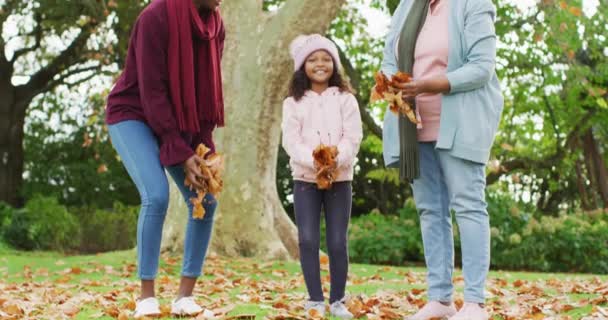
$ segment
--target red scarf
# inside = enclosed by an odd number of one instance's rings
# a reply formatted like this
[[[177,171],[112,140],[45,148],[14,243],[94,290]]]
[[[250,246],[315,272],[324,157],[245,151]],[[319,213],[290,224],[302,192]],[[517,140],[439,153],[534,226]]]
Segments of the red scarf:
[[[219,10],[205,14],[202,18],[192,0],[167,0],[169,32],[168,57],[169,89],[180,131],[196,133],[200,131],[201,122],[207,122],[220,126],[224,126],[224,116],[223,95],[221,79],[221,55],[224,27]]]

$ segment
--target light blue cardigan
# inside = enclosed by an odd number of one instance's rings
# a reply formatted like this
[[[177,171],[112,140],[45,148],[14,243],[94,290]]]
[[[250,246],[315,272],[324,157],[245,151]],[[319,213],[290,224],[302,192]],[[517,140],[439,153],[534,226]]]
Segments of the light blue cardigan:
[[[453,156],[480,163],[487,163],[498,126],[504,103],[495,69],[496,51],[496,37],[494,23],[496,12],[491,0],[449,0],[449,50],[447,75],[451,88],[451,93],[443,94],[439,133],[436,148],[448,150]],[[388,77],[398,71],[395,45],[414,0],[402,0],[394,14],[386,41],[382,70]],[[399,145],[398,118],[391,112],[386,112],[383,130],[383,152],[386,166],[397,166],[399,159]]]

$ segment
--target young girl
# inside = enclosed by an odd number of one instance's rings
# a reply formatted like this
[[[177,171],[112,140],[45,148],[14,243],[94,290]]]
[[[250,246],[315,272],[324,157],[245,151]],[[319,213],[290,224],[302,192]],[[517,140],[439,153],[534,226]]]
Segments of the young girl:
[[[283,146],[289,156],[294,182],[294,198],[296,221],[298,229],[301,265],[309,295],[309,300],[304,307],[307,313],[313,309],[322,317],[326,313],[320,275],[319,255],[320,229],[320,217],[322,207],[325,214],[327,229],[327,243],[330,265],[331,290],[330,297],[330,311],[332,315],[346,319],[354,317],[344,305],[344,295],[348,269],[347,234],[352,202],[352,191],[353,165],[362,137],[362,125],[357,101],[351,92],[349,84],[343,80],[339,72],[340,62],[337,47],[327,38],[316,34],[307,36],[300,36],[293,41],[290,47],[291,55],[294,61],[295,73],[291,83],[289,97],[284,101],[282,126],[283,136]],[[336,179],[329,190],[320,190],[315,183],[317,171],[312,151],[321,144],[337,147],[338,152],[334,175]]]
[[[141,207],[137,229],[137,245],[138,275],[141,280],[142,291],[135,310],[135,318],[160,315],[159,301],[155,298],[154,282],[158,269],[162,230],[168,206],[169,192],[166,170],[177,184],[189,208],[184,247],[184,261],[179,291],[171,307],[172,313],[179,316],[188,316],[203,313],[208,316],[213,314],[200,307],[192,296],[193,289],[200,274],[211,234],[216,201],[210,194],[204,201],[206,214],[203,220],[192,219],[192,205],[188,198],[197,197],[195,193],[183,184],[186,178],[196,187],[201,188],[196,178],[202,176],[198,166],[203,160],[194,153],[194,148],[202,143],[213,150],[212,132],[215,127],[223,125],[223,105],[220,64],[224,41],[224,26],[218,9],[221,0],[155,0],[141,14],[134,25],[124,71],[109,96],[106,111],[106,120],[112,142],[141,196]]]

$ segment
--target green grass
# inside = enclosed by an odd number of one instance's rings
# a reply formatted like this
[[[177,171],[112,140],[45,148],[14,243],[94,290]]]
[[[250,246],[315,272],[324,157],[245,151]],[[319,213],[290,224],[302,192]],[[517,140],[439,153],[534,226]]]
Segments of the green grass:
[[[78,256],[65,256],[57,253],[45,252],[22,252],[13,250],[0,243],[0,285],[34,283],[45,284],[54,288],[56,282],[74,285],[97,282],[96,286],[85,285],[69,289],[73,295],[80,290],[102,295],[120,289],[120,284],[126,283],[136,289],[138,284],[134,268],[135,252],[131,250],[94,255]],[[284,299],[305,299],[305,289],[301,279],[299,264],[292,262],[265,263],[244,259],[226,261],[212,258],[205,270],[205,275],[200,279],[196,294],[205,302],[224,304],[233,304],[237,305],[228,315],[255,314],[259,320],[273,312],[272,303]],[[370,297],[382,291],[405,292],[414,289],[425,289],[424,268],[416,267],[391,267],[364,265],[352,265],[350,271],[350,283],[347,289],[350,296],[363,294]],[[512,272],[502,272],[492,271],[489,280],[502,279],[509,283],[509,290],[516,291],[512,286],[514,281],[519,280],[542,284],[551,279],[557,279],[564,282],[581,283],[591,282],[598,278],[607,283],[608,276]],[[271,300],[267,303],[245,303],[239,300],[240,295],[248,292],[246,286],[238,285],[222,289],[219,293],[213,293],[214,282],[219,278],[225,278],[228,284],[232,281],[244,281],[251,284],[253,280],[269,285],[287,289],[268,292],[259,289],[260,295],[267,295]],[[181,264],[177,257],[163,257],[159,277],[167,278],[168,284],[157,287],[164,291],[160,296],[162,303],[168,304],[178,281]],[[89,319],[102,311],[98,306],[86,305],[74,319]],[[572,310],[565,314],[577,319],[591,312],[591,305]],[[570,294],[566,296],[574,302],[584,298],[595,298],[594,293],[586,294]],[[126,303],[125,297],[136,295],[136,291],[119,296],[118,304]],[[456,281],[457,297],[462,297],[462,281]],[[549,295],[558,295],[557,291],[548,286],[545,291]],[[414,276],[412,284],[405,280],[408,273]],[[0,301],[5,298],[0,291]],[[459,277],[461,272],[456,272],[455,277]],[[113,319],[106,316],[98,319]],[[327,276],[326,269],[322,275]],[[295,301],[284,301],[291,304]],[[70,272],[76,270],[81,272]]]

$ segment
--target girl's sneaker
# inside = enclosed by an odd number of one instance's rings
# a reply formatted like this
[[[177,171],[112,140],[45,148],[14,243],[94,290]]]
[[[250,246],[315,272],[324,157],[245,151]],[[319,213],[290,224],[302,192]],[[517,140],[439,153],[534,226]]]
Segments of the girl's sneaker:
[[[161,312],[158,301],[154,296],[149,298],[143,299],[136,302],[136,306],[135,311],[133,317],[137,319],[145,317],[157,317],[161,316]]]
[[[330,305],[330,314],[333,316],[343,319],[352,319],[353,315],[346,307],[343,300],[340,300],[335,302]]]
[[[312,317],[317,318],[324,318],[325,316],[325,306],[324,301],[307,301],[304,307],[307,319]]]

